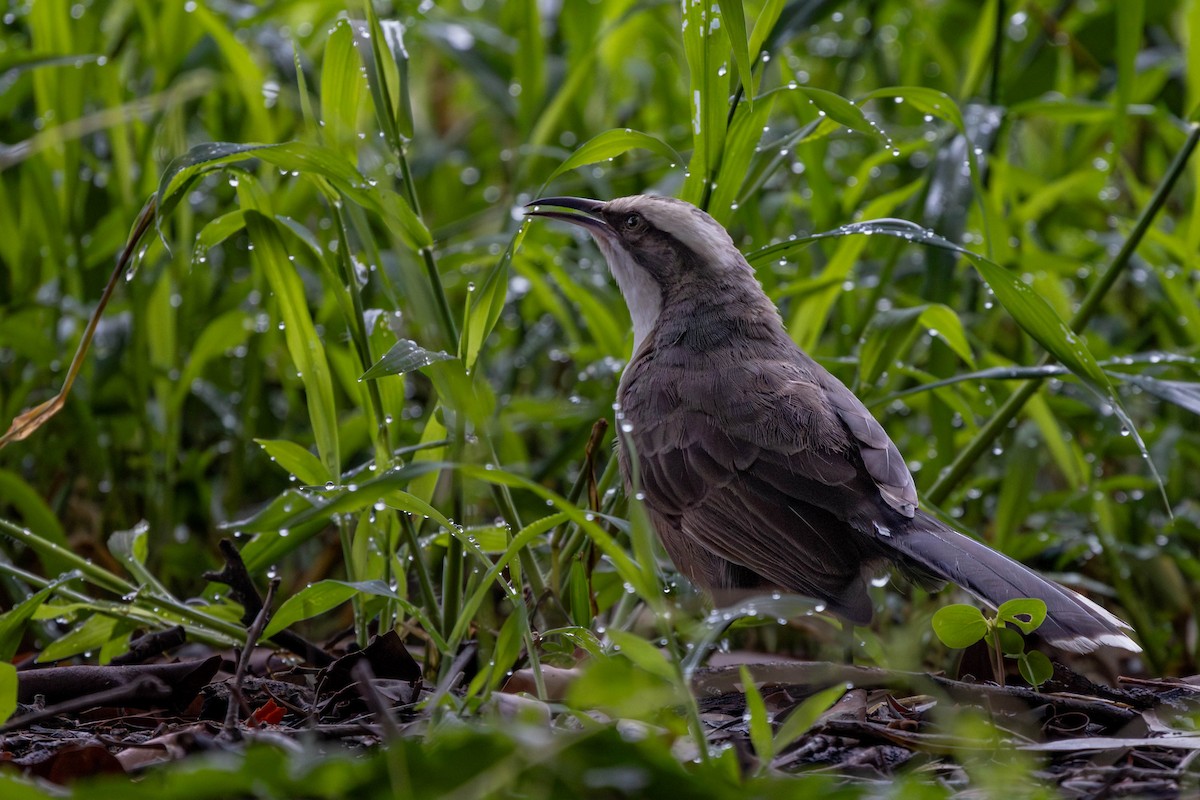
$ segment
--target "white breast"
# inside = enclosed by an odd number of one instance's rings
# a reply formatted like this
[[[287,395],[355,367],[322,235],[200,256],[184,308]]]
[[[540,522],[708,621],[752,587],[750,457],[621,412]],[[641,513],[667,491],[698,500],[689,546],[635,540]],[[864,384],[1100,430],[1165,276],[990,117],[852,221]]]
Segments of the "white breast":
[[[622,248],[597,235],[595,239],[625,300],[631,316],[634,335],[633,352],[636,354],[655,326],[662,309],[662,293],[658,283]]]

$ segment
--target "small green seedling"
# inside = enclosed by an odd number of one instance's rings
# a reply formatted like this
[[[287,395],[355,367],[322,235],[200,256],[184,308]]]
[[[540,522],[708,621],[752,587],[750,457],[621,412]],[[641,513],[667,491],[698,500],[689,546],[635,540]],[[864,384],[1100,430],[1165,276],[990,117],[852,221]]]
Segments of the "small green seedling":
[[[1031,686],[1038,687],[1052,676],[1053,668],[1047,656],[1038,651],[1025,652],[1024,639],[1008,623],[1025,634],[1031,633],[1041,625],[1047,614],[1046,603],[1040,599],[1018,598],[1001,604],[994,617],[989,618],[979,609],[969,605],[957,604],[940,608],[932,617],[932,627],[939,639],[950,648],[963,649],[987,637],[991,645],[995,678],[1002,687],[1004,683],[1003,657],[1012,658],[1017,661],[1020,673]]]

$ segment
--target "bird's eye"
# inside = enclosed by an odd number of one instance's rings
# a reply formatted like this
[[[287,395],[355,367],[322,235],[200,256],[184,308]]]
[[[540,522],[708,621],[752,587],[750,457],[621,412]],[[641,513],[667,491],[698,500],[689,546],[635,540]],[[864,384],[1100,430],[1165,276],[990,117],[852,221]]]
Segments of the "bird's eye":
[[[624,226],[627,231],[634,231],[640,228],[642,224],[642,217],[636,213],[629,213],[624,220]]]

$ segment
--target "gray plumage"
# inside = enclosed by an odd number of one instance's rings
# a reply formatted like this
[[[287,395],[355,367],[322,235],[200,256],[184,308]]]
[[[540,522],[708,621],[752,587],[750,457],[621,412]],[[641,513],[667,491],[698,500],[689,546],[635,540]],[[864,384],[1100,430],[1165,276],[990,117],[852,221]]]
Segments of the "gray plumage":
[[[1048,641],[1069,651],[1088,652],[1103,644],[1138,651],[1125,623],[1090,601],[949,527],[919,509],[912,475],[886,432],[854,394],[791,341],[776,310],[725,230],[711,217],[688,203],[667,198],[637,195],[604,202],[575,198],[546,198],[530,204],[529,214],[566,220],[589,230],[606,258],[632,314],[635,352],[620,381],[618,402],[626,429],[619,452],[627,482],[635,457],[647,509],[661,541],[679,570],[708,590],[780,587],[824,601],[832,612],[861,625],[873,617],[866,581],[884,565],[891,562],[926,586],[950,580],[992,607],[1015,597],[1038,597],[1047,603],[1049,617],[1038,632]]]

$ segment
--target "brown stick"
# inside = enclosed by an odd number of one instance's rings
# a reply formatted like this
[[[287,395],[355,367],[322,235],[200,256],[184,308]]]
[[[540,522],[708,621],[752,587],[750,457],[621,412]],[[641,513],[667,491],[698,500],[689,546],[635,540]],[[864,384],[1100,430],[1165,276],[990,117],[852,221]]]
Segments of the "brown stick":
[[[237,709],[244,704],[241,690],[245,675],[248,669],[252,653],[270,617],[274,596],[280,584],[280,578],[273,578],[269,585],[266,599],[247,633],[246,643],[240,655],[232,684],[230,688],[230,695],[223,733],[229,737],[233,736],[237,726]]]

